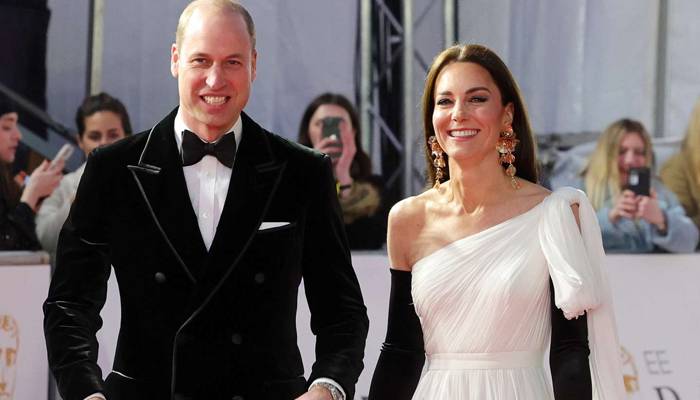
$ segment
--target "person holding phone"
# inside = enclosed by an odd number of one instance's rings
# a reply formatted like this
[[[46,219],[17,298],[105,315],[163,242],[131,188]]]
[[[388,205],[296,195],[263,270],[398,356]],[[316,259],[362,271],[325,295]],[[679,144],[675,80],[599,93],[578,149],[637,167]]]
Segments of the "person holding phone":
[[[13,103],[5,96],[0,93],[0,250],[38,250],[40,246],[35,234],[35,214],[42,204],[42,200],[53,192],[62,178],[63,161],[59,161],[52,166],[46,159],[33,171],[26,183],[11,176],[11,166],[15,159],[16,151],[22,136],[18,126],[18,115]]]
[[[378,249],[384,244],[386,233],[386,210],[382,203],[381,191],[383,186],[380,177],[373,175],[370,158],[361,147],[358,116],[351,102],[343,95],[332,93],[323,93],[310,102],[301,119],[298,136],[298,142],[331,156],[346,231],[351,249]]]
[[[583,185],[596,211],[602,232],[604,247],[607,252],[624,253],[648,253],[656,251],[678,253],[693,252],[698,242],[698,229],[688,217],[674,194],[667,189],[659,180],[652,176],[653,151],[650,136],[641,122],[629,119],[621,119],[609,125],[601,135],[587,165],[582,173]]]
[[[96,148],[113,143],[130,134],[132,130],[129,116],[123,104],[117,99],[106,93],[101,93],[86,97],[77,110],[75,120],[78,130],[77,141],[86,158]],[[62,179],[58,188],[45,200],[36,217],[36,233],[42,248],[50,254],[52,263],[55,259],[56,249],[60,230],[68,215],[85,167],[85,162],[79,168],[68,174]]]

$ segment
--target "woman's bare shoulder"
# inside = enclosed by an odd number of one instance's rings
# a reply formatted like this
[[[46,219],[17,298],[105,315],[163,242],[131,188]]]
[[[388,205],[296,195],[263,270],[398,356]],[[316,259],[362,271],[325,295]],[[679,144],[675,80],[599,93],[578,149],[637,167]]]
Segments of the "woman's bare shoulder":
[[[542,200],[551,194],[550,190],[541,185],[524,180],[520,180],[521,189],[519,191],[522,196],[541,201]]]
[[[415,220],[421,216],[424,212],[426,200],[423,195],[414,196],[408,197],[396,203],[391,209],[389,213],[389,225],[400,225],[401,228],[405,224],[415,223]]]
[[[395,204],[390,210],[388,220],[388,233],[387,242],[388,250],[391,266],[394,269],[410,271],[410,262],[411,244],[425,226],[426,207],[431,197],[430,191],[418,195],[406,198]]]
[[[538,184],[519,179],[520,188],[505,195],[503,204],[507,206],[509,210],[517,210],[518,214],[526,211],[536,206],[544,201],[551,193],[548,189]]]

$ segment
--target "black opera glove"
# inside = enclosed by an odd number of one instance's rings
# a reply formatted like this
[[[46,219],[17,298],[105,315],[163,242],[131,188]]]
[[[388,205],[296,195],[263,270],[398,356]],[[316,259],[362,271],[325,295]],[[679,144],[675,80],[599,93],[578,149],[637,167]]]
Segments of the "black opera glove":
[[[554,289],[550,280],[551,325],[550,364],[555,400],[592,400],[592,388],[590,368],[588,359],[590,352],[588,342],[587,315],[585,314],[575,319],[567,320],[564,316],[563,311],[557,308],[554,303]]]
[[[391,286],[386,339],[382,346],[381,353],[371,383],[369,395],[369,400],[410,400],[417,386],[425,360],[425,355],[422,328],[414,307],[411,292],[411,272],[391,269]]]

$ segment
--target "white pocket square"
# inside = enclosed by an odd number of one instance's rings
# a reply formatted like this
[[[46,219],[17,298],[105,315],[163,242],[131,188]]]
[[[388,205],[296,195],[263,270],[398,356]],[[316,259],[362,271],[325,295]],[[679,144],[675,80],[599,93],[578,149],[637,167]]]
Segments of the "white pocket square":
[[[290,224],[290,222],[263,222],[259,228],[258,230],[261,231],[280,227],[285,226]]]

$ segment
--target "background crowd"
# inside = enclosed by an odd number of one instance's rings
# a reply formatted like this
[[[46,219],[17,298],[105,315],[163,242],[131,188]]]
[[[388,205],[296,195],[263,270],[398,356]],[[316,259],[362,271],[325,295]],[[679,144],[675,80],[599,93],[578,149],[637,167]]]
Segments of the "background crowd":
[[[652,140],[645,126],[634,119],[624,118],[613,122],[603,130],[594,149],[584,166],[575,172],[575,179],[566,181],[553,179],[552,190],[565,184],[584,190],[596,209],[606,251],[610,253],[693,252],[698,249],[700,218],[700,100],[693,111],[679,152],[671,157],[662,166],[656,165]],[[387,210],[391,207],[382,196],[383,178],[374,174],[371,161],[361,144],[358,117],[355,106],[343,94],[325,93],[312,100],[299,120],[298,142],[331,156],[348,239],[352,249],[381,249],[385,242]],[[13,173],[12,165],[21,136],[16,106],[4,96],[0,102],[0,250],[31,250],[44,249],[53,256],[61,227],[67,216],[85,164],[64,176],[64,160],[45,161],[32,171]],[[112,143],[132,133],[129,116],[123,104],[105,92],[85,98],[76,111],[77,143],[85,157],[96,147]],[[636,192],[629,182],[640,178],[635,171],[648,168],[649,192]],[[334,120],[335,126],[326,125]]]

